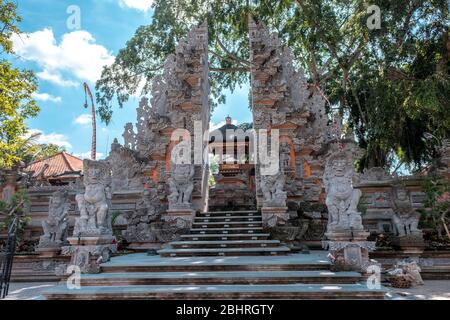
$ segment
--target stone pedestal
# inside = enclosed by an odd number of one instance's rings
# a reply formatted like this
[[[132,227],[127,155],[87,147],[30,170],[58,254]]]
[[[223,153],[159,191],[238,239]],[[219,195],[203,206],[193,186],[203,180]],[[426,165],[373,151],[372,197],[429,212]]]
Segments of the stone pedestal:
[[[146,252],[149,250],[159,250],[161,249],[163,245],[162,243],[150,242],[131,242],[127,247],[128,249],[141,252]]]
[[[331,232],[325,233],[327,240],[323,241],[323,247],[329,250],[334,257],[333,269],[336,271],[353,271],[364,272],[369,264],[369,251],[375,250],[375,242],[367,241],[367,237],[369,236],[369,232],[361,231],[344,231],[338,232],[335,231]]]
[[[417,233],[405,236],[399,236],[394,238],[392,242],[392,246],[398,250],[402,251],[403,254],[411,256],[411,258],[415,257],[419,257],[423,252],[425,248],[425,241],[424,243],[422,232]]]
[[[59,256],[61,252],[61,247],[56,247],[38,247],[34,250],[38,253],[39,253],[39,256],[45,258],[53,258]]]
[[[67,239],[71,245],[62,248],[62,255],[71,255],[71,260],[70,264],[80,267],[82,273],[100,273],[100,264],[109,261],[112,254],[117,252],[117,248],[116,237],[109,235],[102,235],[104,236],[76,237],[72,237]]]
[[[164,217],[163,216],[164,221],[168,222],[168,223],[176,225],[179,229],[189,228],[191,227],[193,220],[195,216],[195,211],[191,209],[169,209]]]
[[[285,225],[289,218],[287,210],[289,209],[286,207],[262,207],[261,211],[262,213],[262,217],[263,225],[270,228],[274,227],[278,225]]]

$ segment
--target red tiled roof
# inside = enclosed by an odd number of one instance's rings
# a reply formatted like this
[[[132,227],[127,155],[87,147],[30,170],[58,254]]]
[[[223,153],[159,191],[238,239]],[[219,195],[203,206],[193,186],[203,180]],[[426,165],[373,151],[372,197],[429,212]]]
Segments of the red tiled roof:
[[[60,176],[69,173],[79,172],[83,170],[83,160],[67,153],[62,152],[48,158],[31,163],[25,170],[29,172],[34,172],[33,177],[36,177],[40,175],[44,169],[47,164],[48,166],[44,172],[44,177],[47,178]]]

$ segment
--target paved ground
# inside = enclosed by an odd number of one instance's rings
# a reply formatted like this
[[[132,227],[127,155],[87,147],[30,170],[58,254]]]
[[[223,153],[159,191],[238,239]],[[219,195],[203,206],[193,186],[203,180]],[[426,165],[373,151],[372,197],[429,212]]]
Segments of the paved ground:
[[[450,300],[450,280],[429,280],[425,282],[425,286],[419,286],[414,288],[406,289],[401,289],[389,288],[390,292],[388,295],[388,299],[401,300]]]
[[[5,300],[36,300],[41,299],[41,292],[52,287],[57,286],[57,283],[47,283],[40,282],[36,283],[10,283],[9,294]]]
[[[425,285],[416,288],[406,289],[394,289],[390,288],[390,292],[388,294],[387,299],[398,300],[450,300],[450,280],[444,280],[440,281],[436,280],[425,281]],[[10,292],[6,300],[34,300],[41,299],[41,292],[57,285],[57,283],[12,283],[10,286]]]

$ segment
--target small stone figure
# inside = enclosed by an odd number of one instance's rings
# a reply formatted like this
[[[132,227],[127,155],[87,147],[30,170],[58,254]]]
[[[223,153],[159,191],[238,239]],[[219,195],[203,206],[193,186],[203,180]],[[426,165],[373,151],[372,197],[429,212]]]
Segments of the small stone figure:
[[[169,210],[185,209],[189,209],[191,207],[192,199],[192,194],[194,187],[193,176],[194,178],[194,166],[189,164],[172,164],[171,172],[171,176],[169,180],[170,191],[170,195],[168,196],[169,204]]]
[[[109,203],[111,199],[111,172],[107,163],[103,162],[88,160],[84,160],[84,179],[85,193],[76,195],[76,199],[81,216],[77,219],[74,230],[74,236],[87,236],[112,235],[111,215],[109,213]]]
[[[331,156],[327,163],[323,180],[324,180],[325,189],[327,194],[326,200],[326,204],[328,208],[329,217],[328,226],[328,231],[339,230],[349,230],[347,229],[359,230],[363,229],[361,216],[357,209],[359,200],[362,195],[361,191],[353,188],[352,182],[354,171],[352,164],[346,153],[342,152]]]
[[[50,196],[49,207],[49,211],[47,220],[43,221],[42,225],[44,233],[40,238],[39,245],[40,248],[50,248],[59,247],[66,241],[68,224],[68,212],[70,208],[70,202],[68,198],[68,191],[57,191]]]
[[[287,143],[280,145],[280,167],[281,167],[283,171],[287,171],[291,169],[291,161],[290,148],[289,144],[285,144]]]
[[[123,134],[124,142],[124,146],[129,149],[134,150],[136,149],[136,135],[133,128],[133,124],[132,123],[128,123],[125,125],[125,129]]]
[[[420,217],[420,213],[419,213],[413,208],[411,196],[410,192],[403,186],[397,183],[393,186],[391,194],[391,198],[392,208],[394,212],[393,218],[393,222],[397,231],[398,237],[404,237],[410,235],[417,235],[422,234],[418,227]]]

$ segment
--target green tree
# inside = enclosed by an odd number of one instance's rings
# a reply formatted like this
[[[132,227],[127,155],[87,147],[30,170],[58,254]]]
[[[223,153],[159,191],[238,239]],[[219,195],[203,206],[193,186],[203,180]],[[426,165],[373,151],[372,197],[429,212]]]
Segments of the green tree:
[[[25,136],[27,132],[27,128],[25,123],[26,119],[36,116],[40,110],[31,95],[37,90],[37,81],[34,75],[31,71],[14,68],[9,62],[4,59],[0,61],[0,168],[10,168],[17,164],[20,160],[20,149],[25,142]],[[12,54],[13,50],[11,38],[12,34],[19,32],[16,24],[22,20],[16,13],[16,4],[10,1],[0,0],[0,46],[4,54]]]
[[[446,0],[405,0],[397,1],[383,0],[377,1],[381,14],[381,29],[372,30],[368,28],[367,21],[370,16],[366,9],[374,2],[365,0],[236,0],[228,1],[156,0],[153,5],[154,13],[150,25],[140,27],[117,56],[114,64],[104,69],[101,79],[97,83],[97,100],[99,104],[99,113],[104,121],[109,122],[112,116],[114,101],[120,106],[145,83],[141,95],[149,94],[151,78],[160,72],[167,54],[173,53],[177,42],[194,26],[207,20],[209,25],[210,79],[213,103],[223,102],[225,98],[222,93],[226,89],[234,90],[238,85],[249,81],[248,15],[252,15],[257,21],[263,21],[273,31],[277,31],[282,41],[292,52],[295,65],[304,69],[310,84],[329,99],[328,109],[336,109],[346,120],[353,130],[366,153],[360,163],[361,168],[381,165],[392,166],[395,158],[404,163],[419,167],[435,154],[434,142],[427,140],[430,135],[439,140],[449,136],[450,129],[448,105],[449,97],[449,75],[448,4]]]

